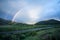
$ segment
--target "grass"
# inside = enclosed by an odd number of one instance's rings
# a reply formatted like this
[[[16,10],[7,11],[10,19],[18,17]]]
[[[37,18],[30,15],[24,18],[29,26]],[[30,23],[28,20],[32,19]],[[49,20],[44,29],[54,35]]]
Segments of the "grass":
[[[49,34],[49,37],[51,35],[51,36],[56,33],[59,33],[55,31],[58,30],[58,28],[60,28],[60,25],[3,25],[3,26],[0,26],[0,32],[4,31],[25,30],[25,29],[32,29],[32,28],[45,28],[45,27],[55,27],[50,29],[44,29],[45,30],[31,31],[31,32],[26,32],[26,33],[17,33],[17,34],[0,34],[0,40],[5,40],[6,39],[6,40],[44,40],[47,39],[44,37],[45,35]],[[59,29],[60,30],[60,29]],[[59,32],[60,32],[60,31]]]
[[[55,30],[55,28],[51,29],[44,30],[38,31],[34,31],[25,33],[19,34],[21,33],[13,34],[0,34],[0,39],[2,40],[6,39],[11,40],[41,40],[42,35],[49,33],[47,32],[54,32]],[[52,30],[53,30],[54,31],[52,31]]]
[[[45,40],[44,35],[48,34],[51,35],[56,33],[56,28],[54,28],[46,30],[36,31],[36,35],[32,36],[34,35],[31,35],[25,38],[24,40]]]
[[[50,26],[51,25],[4,25],[0,26],[0,31],[9,31],[20,30],[30,29],[35,28],[42,28]]]

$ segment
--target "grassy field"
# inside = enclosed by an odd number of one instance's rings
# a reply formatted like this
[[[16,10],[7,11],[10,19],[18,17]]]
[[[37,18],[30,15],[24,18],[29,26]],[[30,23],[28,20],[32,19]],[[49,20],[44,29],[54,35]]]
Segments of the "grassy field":
[[[24,33],[10,34],[0,34],[0,40],[49,40],[53,39],[51,40],[55,39],[56,39],[56,38],[60,40],[60,39],[56,37],[60,37],[60,28],[59,30],[60,26],[60,25],[1,25],[0,28],[0,32],[5,31],[3,32],[8,31],[9,31],[22,30],[35,28],[42,28],[49,27],[53,27],[55,28],[41,30],[37,31],[33,31]],[[52,39],[52,37],[53,37],[55,38]],[[59,35],[57,35],[58,33]],[[51,38],[50,38],[50,37],[51,37]]]
[[[30,29],[35,28],[42,28],[49,27],[53,27],[50,25],[1,25],[0,27],[0,31],[9,31],[20,30]]]
[[[57,29],[56,28],[52,28],[52,29],[43,30],[39,31],[33,31],[25,33],[19,34],[21,33],[13,34],[0,34],[0,40],[6,40],[4,39],[9,40],[48,40],[46,39],[50,40],[48,38],[49,35],[49,37],[52,36],[50,37],[54,36],[55,37],[57,32],[56,31]],[[47,36],[47,34],[48,34],[48,35]],[[45,36],[47,37],[44,37]]]

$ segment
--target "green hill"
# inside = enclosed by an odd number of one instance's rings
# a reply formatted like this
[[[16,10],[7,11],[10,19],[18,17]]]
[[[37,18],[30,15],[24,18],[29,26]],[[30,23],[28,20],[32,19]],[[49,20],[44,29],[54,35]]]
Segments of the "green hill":
[[[12,22],[11,20],[7,20],[2,18],[0,18],[0,25],[28,25],[24,23],[22,23]]]
[[[36,25],[42,25],[40,24],[47,25],[51,25],[60,24],[60,21],[54,19],[50,19],[50,20],[41,21],[35,24]],[[27,25],[29,24],[22,23],[12,22],[11,20],[7,20],[0,18],[0,25],[8,25],[12,24],[13,26],[13,24],[18,25]]]
[[[6,25],[10,23],[12,21],[10,21],[0,18],[0,25]]]
[[[51,25],[60,24],[60,21],[54,19],[50,19],[50,20],[41,21],[35,24],[37,25],[44,24],[45,25],[49,25],[50,24]]]

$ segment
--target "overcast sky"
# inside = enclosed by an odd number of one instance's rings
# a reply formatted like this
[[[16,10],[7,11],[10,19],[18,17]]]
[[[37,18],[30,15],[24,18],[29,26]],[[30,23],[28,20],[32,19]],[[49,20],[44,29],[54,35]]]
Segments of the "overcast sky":
[[[28,23],[29,24],[33,24],[40,21],[50,19],[55,19],[60,20],[60,1],[58,0],[0,0],[0,17],[6,19],[18,22]]]

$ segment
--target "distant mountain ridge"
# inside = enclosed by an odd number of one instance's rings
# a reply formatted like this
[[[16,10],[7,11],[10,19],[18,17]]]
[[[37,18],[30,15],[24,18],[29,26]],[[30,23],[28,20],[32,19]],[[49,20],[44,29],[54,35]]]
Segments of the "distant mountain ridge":
[[[2,18],[0,18],[0,25],[12,25],[10,24],[14,25],[12,24],[19,25],[26,25],[28,24],[22,23],[12,22],[11,20],[7,20]]]
[[[53,25],[57,24],[60,24],[60,21],[54,19],[50,19],[50,20],[41,21],[35,24],[36,25],[40,25],[41,24],[45,25],[49,25],[52,24],[50,25],[55,24]],[[0,18],[0,25],[8,25],[12,24],[19,25],[30,25],[28,24],[22,23],[12,22],[11,20],[7,20]]]
[[[0,25],[6,25],[10,23],[12,21],[8,20],[7,20],[0,18]]]
[[[60,21],[54,19],[50,19],[50,20],[41,21],[37,23],[36,24],[36,25],[45,24],[52,24],[50,25],[55,24],[60,24]]]

